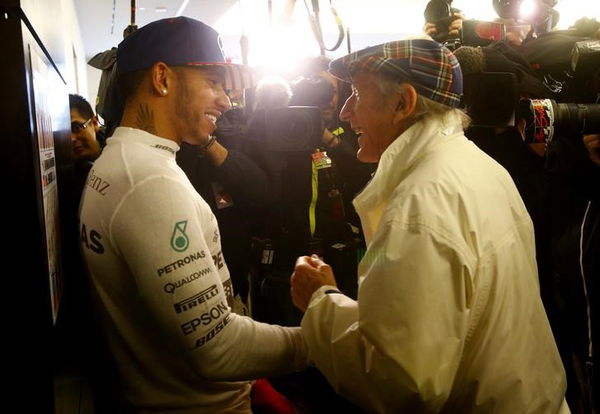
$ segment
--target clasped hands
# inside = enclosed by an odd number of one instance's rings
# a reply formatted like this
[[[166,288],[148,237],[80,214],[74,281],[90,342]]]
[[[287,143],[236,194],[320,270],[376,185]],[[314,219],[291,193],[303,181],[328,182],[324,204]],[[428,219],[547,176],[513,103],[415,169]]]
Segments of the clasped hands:
[[[302,256],[297,259],[294,271],[291,276],[290,282],[291,284],[291,295],[294,305],[304,313],[307,308],[313,293],[322,286],[337,286],[332,268],[315,255],[311,256]]]

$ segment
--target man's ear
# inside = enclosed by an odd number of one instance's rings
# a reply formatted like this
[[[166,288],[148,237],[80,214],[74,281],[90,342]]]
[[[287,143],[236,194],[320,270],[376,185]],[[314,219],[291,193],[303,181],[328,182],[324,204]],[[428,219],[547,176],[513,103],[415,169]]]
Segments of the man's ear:
[[[92,123],[94,131],[97,132],[99,131],[100,125],[99,120],[97,115],[94,115],[92,119]]]
[[[398,101],[395,108],[394,123],[398,123],[398,122],[411,116],[414,112],[416,107],[417,95],[416,89],[411,85],[407,83],[403,83],[401,86],[401,90],[398,94]]]
[[[158,62],[153,65],[151,69],[150,90],[151,94],[155,96],[163,96],[167,95],[172,81],[173,72],[164,62]]]

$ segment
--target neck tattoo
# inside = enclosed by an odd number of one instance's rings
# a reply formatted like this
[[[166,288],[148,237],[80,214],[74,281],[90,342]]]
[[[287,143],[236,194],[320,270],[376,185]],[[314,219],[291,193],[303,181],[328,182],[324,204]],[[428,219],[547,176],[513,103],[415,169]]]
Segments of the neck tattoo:
[[[151,134],[156,135],[156,128],[154,122],[153,112],[152,111],[147,104],[141,104],[137,111],[136,120],[136,127],[147,132]]]

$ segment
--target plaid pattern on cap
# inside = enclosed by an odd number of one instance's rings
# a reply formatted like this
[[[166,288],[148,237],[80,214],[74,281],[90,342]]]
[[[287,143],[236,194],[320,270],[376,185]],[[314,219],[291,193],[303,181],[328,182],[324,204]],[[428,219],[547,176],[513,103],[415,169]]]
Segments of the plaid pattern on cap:
[[[351,82],[351,77],[360,71],[366,71],[385,74],[393,78],[397,78],[399,82],[410,82],[420,95],[451,107],[459,107],[462,93],[462,73],[458,62],[454,55],[445,47],[435,41],[424,39],[410,39],[390,42],[367,48],[337,59],[331,62],[329,72],[333,75],[347,82]]]

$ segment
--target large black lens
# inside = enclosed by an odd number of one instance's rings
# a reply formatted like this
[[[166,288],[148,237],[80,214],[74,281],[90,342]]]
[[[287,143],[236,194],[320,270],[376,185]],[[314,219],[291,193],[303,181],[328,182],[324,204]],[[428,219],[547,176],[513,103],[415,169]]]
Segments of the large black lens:
[[[517,118],[526,120],[525,133],[525,141],[528,143],[548,143],[556,136],[569,138],[570,137],[579,137],[584,134],[600,133],[600,104],[591,104],[557,103],[556,101],[548,99],[541,99],[531,100],[525,99],[520,102]]]
[[[581,134],[587,134],[600,133],[600,104],[586,104],[564,103],[558,103],[555,122],[555,134],[561,136],[567,136]]]
[[[321,113],[318,107],[290,106],[292,107],[279,108],[271,109],[266,112],[265,122],[266,128],[266,138],[267,148],[272,151],[281,152],[312,152],[320,145],[324,128]]]

